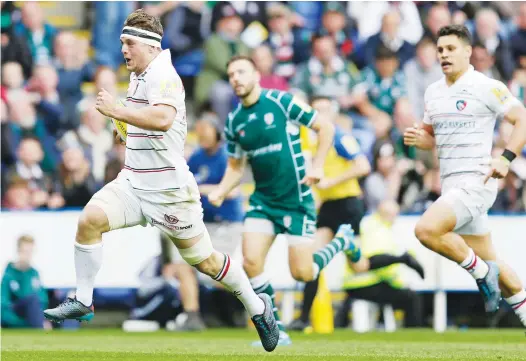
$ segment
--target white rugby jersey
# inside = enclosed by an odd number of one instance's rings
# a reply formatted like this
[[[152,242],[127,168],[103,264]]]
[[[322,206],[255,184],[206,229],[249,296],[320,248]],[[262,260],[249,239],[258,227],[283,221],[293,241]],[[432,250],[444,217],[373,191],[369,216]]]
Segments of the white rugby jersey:
[[[131,73],[130,80],[126,101],[126,107],[140,108],[157,104],[166,104],[174,107],[177,111],[176,117],[171,128],[167,132],[145,130],[131,125],[127,126],[127,135],[124,173],[130,181],[133,188],[140,190],[153,191],[178,189],[186,184],[189,171],[184,156],[184,145],[187,133],[185,98],[185,92],[181,80],[171,62],[171,55],[169,50],[163,50],[148,66],[142,74]]]
[[[485,176],[489,170],[494,131],[496,119],[508,111],[512,106],[521,103],[513,97],[507,88],[502,82],[494,80],[475,70],[471,65],[469,70],[455,82],[452,86],[448,86],[444,77],[429,86],[425,93],[425,102],[424,123],[432,125],[434,130],[442,180],[451,176],[466,175],[472,175]]]

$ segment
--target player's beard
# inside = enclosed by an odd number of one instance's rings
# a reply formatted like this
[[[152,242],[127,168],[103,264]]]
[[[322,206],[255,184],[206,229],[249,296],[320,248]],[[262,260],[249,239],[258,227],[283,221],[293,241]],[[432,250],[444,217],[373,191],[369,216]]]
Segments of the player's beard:
[[[249,96],[253,91],[255,87],[255,82],[251,83],[246,85],[248,86],[243,87],[245,88],[245,91],[240,93],[235,94],[240,98],[243,99]]]

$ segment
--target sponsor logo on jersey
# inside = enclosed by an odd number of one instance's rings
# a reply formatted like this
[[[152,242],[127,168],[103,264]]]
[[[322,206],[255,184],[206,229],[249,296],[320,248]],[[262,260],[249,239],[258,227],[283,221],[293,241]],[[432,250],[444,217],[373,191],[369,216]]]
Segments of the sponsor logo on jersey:
[[[179,222],[179,219],[175,216],[166,214],[165,213],[164,218],[168,223],[175,224]]]
[[[461,111],[465,109],[467,105],[467,102],[464,100],[459,100],[456,102],[456,106],[457,110]]]
[[[250,157],[255,157],[267,154],[281,151],[283,146],[282,143],[274,143],[276,144],[271,144],[267,146],[248,151],[247,154]]]
[[[505,103],[510,97],[510,93],[508,89],[506,88],[494,88],[490,90],[501,103]]]
[[[152,218],[151,220],[151,224],[155,226],[155,225],[159,225],[172,230],[186,230],[192,228],[193,226],[194,225],[190,224],[186,226],[176,226],[173,224],[171,224],[163,222],[158,221]]]

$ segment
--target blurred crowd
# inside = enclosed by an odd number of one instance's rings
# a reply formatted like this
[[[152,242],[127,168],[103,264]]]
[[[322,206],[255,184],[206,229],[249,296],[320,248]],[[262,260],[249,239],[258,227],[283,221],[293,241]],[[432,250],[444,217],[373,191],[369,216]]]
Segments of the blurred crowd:
[[[14,210],[53,209],[84,206],[97,190],[116,177],[123,165],[124,147],[113,143],[110,121],[94,109],[94,96],[102,87],[116,96],[123,97],[128,85],[119,40],[122,24],[129,13],[140,7],[161,18],[164,26],[163,47],[171,49],[173,62],[185,85],[191,132],[196,120],[205,118],[220,126],[237,101],[227,81],[226,62],[234,54],[251,55],[262,76],[262,86],[287,90],[306,97],[325,96],[333,98],[339,115],[338,126],[354,135],[373,166],[373,172],[362,181],[367,205],[372,209],[384,198],[397,198],[403,212],[421,212],[440,195],[440,179],[436,155],[403,146],[403,130],[421,120],[424,110],[423,95],[427,86],[441,77],[441,70],[436,58],[435,42],[437,29],[448,24],[465,24],[473,34],[473,53],[471,61],[475,69],[507,84],[515,96],[524,102],[526,95],[526,3],[504,2],[291,2],[248,2],[106,2],[82,3],[85,20],[80,29],[52,26],[38,2],[2,2],[1,25],[2,66],[1,89],[1,126],[2,208]],[[492,212],[524,212],[526,203],[526,150],[512,165],[510,174],[502,183]],[[495,131],[494,152],[501,151],[510,135],[511,125],[498,121]],[[188,156],[197,144],[191,133],[187,148]]]

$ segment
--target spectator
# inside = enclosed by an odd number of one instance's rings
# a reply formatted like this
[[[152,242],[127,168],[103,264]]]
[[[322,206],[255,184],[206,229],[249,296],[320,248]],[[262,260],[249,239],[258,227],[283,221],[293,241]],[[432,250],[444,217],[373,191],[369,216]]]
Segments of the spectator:
[[[365,181],[365,199],[368,212],[373,212],[383,200],[394,200],[398,199],[402,181],[401,174],[397,171],[396,166],[395,150],[393,144],[389,142],[381,142],[377,147],[376,153],[374,159],[374,173],[367,177]]]
[[[322,29],[330,35],[335,41],[340,55],[348,59],[354,50],[354,45],[352,39],[351,29],[347,22],[344,5],[335,1],[325,2],[325,10],[322,16]]]
[[[22,9],[22,23],[17,24],[15,29],[18,35],[24,38],[29,46],[34,63],[38,65],[48,64],[51,63],[53,54],[53,44],[56,33],[56,29],[45,21],[43,12],[40,6],[37,2],[24,2]]]
[[[404,40],[400,32],[400,28],[401,18],[399,12],[391,10],[384,15],[382,19],[382,24],[380,32],[368,39],[365,48],[365,61],[358,65],[363,66],[374,63],[376,50],[381,44],[396,54],[401,67],[403,67],[407,61],[414,57],[415,50],[413,45]]]
[[[517,65],[518,66],[523,69],[526,69],[526,3],[522,3],[519,8],[519,12],[516,19],[517,30],[511,35],[510,40],[511,47],[514,60]]]
[[[292,82],[292,86],[302,91],[309,97],[320,96],[337,99],[342,109],[347,110],[353,106],[358,100],[352,92],[355,85],[358,84],[360,75],[355,65],[338,55],[334,39],[328,35],[320,32],[313,37],[312,46],[312,55],[308,62],[300,66]]]
[[[478,71],[482,73],[490,78],[497,80],[502,81],[502,77],[499,71],[495,65],[495,60],[494,56],[490,54],[486,47],[481,43],[474,43],[472,53],[470,61],[476,71]]]
[[[308,45],[309,39],[309,32],[302,29],[293,27],[292,18],[293,14],[287,6],[281,3],[273,3],[268,6],[269,28],[269,36],[268,43],[274,52],[276,59],[275,75],[286,77],[287,81],[295,75],[297,65],[309,59],[309,49]]]
[[[518,68],[514,73],[514,76],[511,82],[510,86],[510,90],[514,96],[525,104],[526,104],[526,68],[522,69]]]
[[[359,107],[360,111],[367,117],[376,112],[381,111],[393,116],[396,104],[400,98],[407,97],[406,83],[403,73],[398,70],[400,65],[397,54],[388,48],[380,45],[376,51],[374,63],[374,68],[370,67],[363,70],[363,80],[360,89],[366,91],[368,100],[365,100]]]
[[[224,7],[232,8],[240,17],[243,23],[247,26],[254,22],[258,22],[266,28],[268,24],[267,15],[267,3],[259,1],[220,1],[212,8],[212,18],[211,23],[213,32],[217,32],[219,28],[219,23],[224,15]]]
[[[8,62],[15,62],[21,65],[23,69],[25,79],[28,79],[31,75],[33,60],[28,44],[24,39],[16,34],[11,26],[5,26],[2,22],[1,33],[1,63],[2,65]]]
[[[437,59],[436,48],[436,44],[429,38],[425,37],[416,45],[416,57],[408,62],[405,66],[403,70],[407,87],[407,95],[415,116],[419,119],[423,119],[424,109],[424,99],[423,95],[429,85],[438,80],[443,76],[440,65]]]
[[[103,1],[94,3],[94,11],[92,37],[92,44],[95,50],[95,64],[107,66],[115,70],[123,63],[123,57],[120,47],[115,45],[120,43],[120,37],[123,25],[127,17],[134,9],[134,2],[128,1]]]
[[[91,162],[92,168],[91,172],[96,182],[102,185],[103,183],[105,173],[105,169],[108,158],[108,154],[113,147],[114,140],[112,134],[106,127],[107,123],[106,117],[96,110],[94,104],[82,112],[81,124],[77,131],[77,135],[81,145],[85,148],[89,155]]]
[[[78,46],[80,40],[72,32],[62,32],[56,38],[54,46],[56,56],[55,63],[59,80],[56,88],[60,96],[61,101],[64,105],[65,111],[64,117],[71,126],[77,127],[80,120],[76,118],[76,108],[83,96],[81,88],[82,83],[93,80],[95,72],[93,65],[87,60],[87,49]]]
[[[11,328],[49,328],[51,327],[49,323],[44,321],[43,310],[47,308],[48,302],[48,297],[46,291],[42,286],[39,274],[37,270],[31,266],[35,241],[32,236],[24,235],[17,240],[17,260],[8,264],[5,270],[1,286],[1,301],[2,319],[1,326]]]
[[[171,50],[172,59],[175,59],[191,51],[202,48],[204,41],[210,35],[210,29],[206,20],[205,11],[206,4],[202,1],[193,1],[183,3],[170,13],[167,17],[164,40]],[[168,2],[163,4],[172,3]]]
[[[91,172],[89,163],[80,147],[72,147],[65,150],[63,154],[63,159],[59,169],[59,183],[57,189],[62,195],[64,199],[64,207],[84,207],[95,193],[98,189],[97,184]]]
[[[58,92],[57,87],[59,83],[59,79],[55,68],[49,65],[37,66],[27,88],[34,96],[33,103],[36,107],[37,113],[37,117],[42,120],[45,125],[47,130],[54,136],[60,135],[65,130],[73,127],[74,125],[68,122],[67,114],[65,114],[64,107]]]
[[[117,74],[111,68],[104,66],[99,66],[95,72],[94,77],[94,82],[95,88],[93,92],[89,95],[85,95],[83,99],[78,103],[76,111],[77,113],[76,118],[81,119],[81,114],[86,111],[88,107],[93,106],[94,101],[95,103],[97,93],[103,89],[107,91],[116,98],[120,97],[119,96],[119,92],[117,80]]]
[[[21,96],[28,96],[27,92],[23,89],[24,83],[24,78],[22,66],[18,63],[14,62],[7,62],[2,65],[2,100],[8,101],[9,97],[16,97],[16,93],[20,93]]]
[[[240,35],[243,28],[243,22],[232,6],[225,3],[221,8],[221,12],[222,16],[219,20],[217,26],[217,33],[212,35],[206,40],[204,48],[205,54],[204,66],[196,81],[195,94],[196,107],[198,111],[202,110],[205,102],[209,101],[213,109],[219,116],[224,121],[232,107],[234,94],[232,89],[228,82],[226,62],[234,55],[248,55],[249,51],[248,47],[241,42]]]
[[[438,31],[443,27],[452,24],[451,14],[447,6],[443,4],[436,4],[429,9],[425,23],[426,23],[426,28],[424,33],[424,37],[428,37],[436,44],[438,37]]]
[[[348,1],[348,15],[357,23],[359,38],[359,42],[365,42],[369,38],[380,31],[382,20],[382,16],[389,12],[394,11],[398,12],[403,21],[400,25],[400,34],[405,40],[411,44],[416,44],[422,36],[423,30],[421,21],[417,7],[414,2],[406,1],[401,2],[381,1]]]
[[[28,185],[31,192],[32,208],[43,208],[47,207],[50,197],[50,192],[52,188],[52,180],[50,176],[44,173],[40,165],[44,157],[42,147],[38,139],[33,137],[26,137],[21,140],[17,152],[17,161],[13,167],[7,172],[8,184],[10,179],[20,178],[28,182]]]
[[[2,199],[2,208],[9,210],[33,210],[31,192],[28,182],[22,179],[18,178],[19,179],[12,179],[10,184],[7,185],[7,187],[2,187],[3,191],[5,188],[5,194]]]
[[[499,34],[500,28],[500,21],[497,13],[493,10],[485,7],[477,12],[475,20],[475,30],[473,38],[473,42],[475,43],[479,42],[483,44],[491,55],[495,57],[495,64],[504,80],[509,81],[512,77],[514,66],[511,47],[508,41]]]
[[[255,49],[252,53],[252,58],[256,66],[256,69],[261,73],[261,79],[260,83],[263,88],[268,88],[281,90],[285,91],[288,90],[288,85],[287,80],[283,77],[278,75],[273,72],[274,66],[274,60],[272,52],[269,46],[265,45],[261,45]]]
[[[120,144],[114,144],[112,151],[108,154],[108,159],[105,170],[104,185],[116,179],[118,175],[124,166],[125,153],[126,149],[124,145]]]

